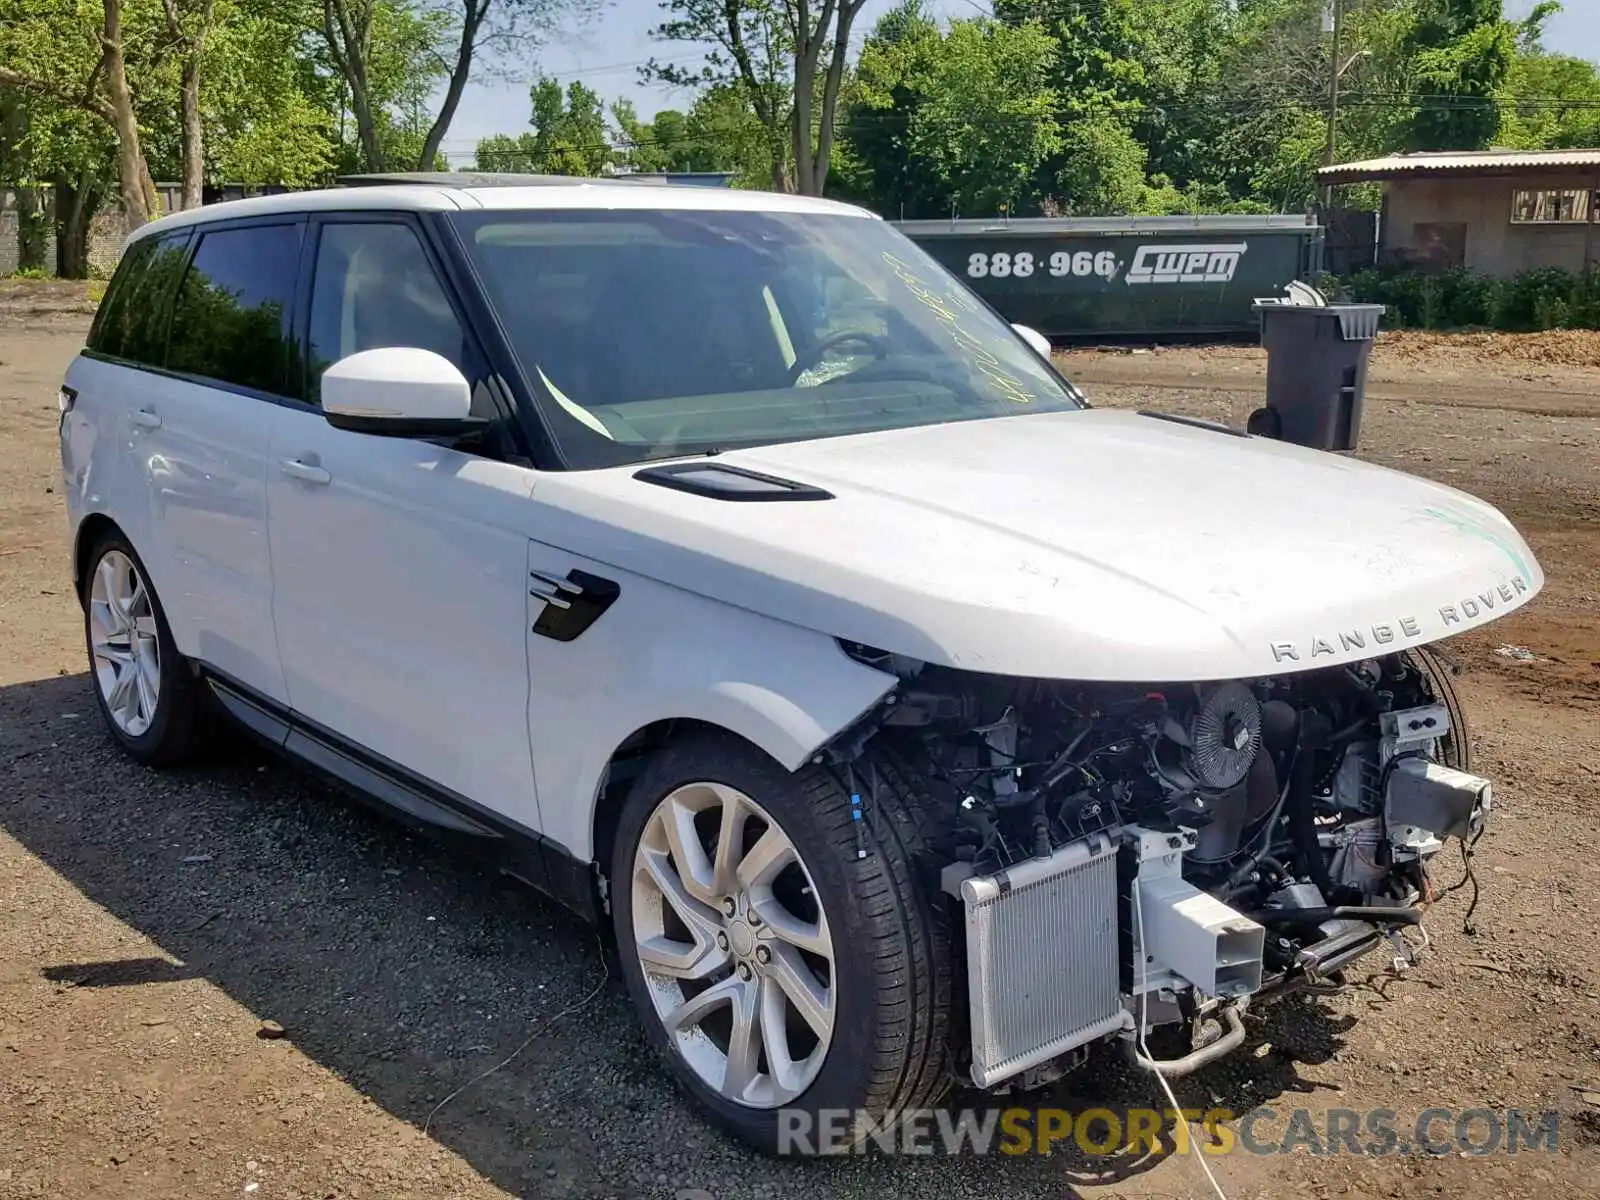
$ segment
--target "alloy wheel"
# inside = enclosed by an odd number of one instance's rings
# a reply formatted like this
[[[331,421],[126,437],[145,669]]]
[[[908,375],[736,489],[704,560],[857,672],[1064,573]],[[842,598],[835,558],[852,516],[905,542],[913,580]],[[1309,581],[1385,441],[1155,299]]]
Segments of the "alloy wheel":
[[[795,845],[776,820],[743,792],[723,784],[697,781],[674,789],[650,814],[635,852],[631,891],[634,947],[659,1020],[686,1063],[708,1087],[730,1100],[750,1108],[774,1108],[793,1101],[812,1084],[826,1059],[835,1024],[836,997],[833,943],[813,880]]]
[[[88,614],[92,662],[99,692],[116,727],[129,737],[140,738],[150,729],[159,701],[161,672],[159,638],[150,592],[133,560],[119,550],[110,550],[100,559],[92,578]]]

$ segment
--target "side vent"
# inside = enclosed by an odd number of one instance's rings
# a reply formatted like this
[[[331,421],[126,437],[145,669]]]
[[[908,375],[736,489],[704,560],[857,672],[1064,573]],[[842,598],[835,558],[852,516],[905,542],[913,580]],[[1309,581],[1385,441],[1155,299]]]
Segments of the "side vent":
[[[726,464],[694,462],[668,464],[645,468],[635,473],[634,478],[641,481],[710,498],[731,501],[809,501],[834,499],[833,494],[820,488]]]
[[[564,577],[537,571],[530,572],[530,598],[543,602],[532,627],[534,633],[562,642],[572,642],[595,623],[620,595],[620,587],[614,581],[573,569]]]

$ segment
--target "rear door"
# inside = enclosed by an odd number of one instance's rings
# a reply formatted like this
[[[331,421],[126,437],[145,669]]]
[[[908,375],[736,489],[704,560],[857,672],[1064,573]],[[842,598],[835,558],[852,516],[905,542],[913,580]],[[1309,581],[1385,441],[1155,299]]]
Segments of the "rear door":
[[[139,458],[150,494],[154,551],[178,586],[164,585],[161,595],[181,651],[279,703],[287,697],[272,619],[272,580],[267,531],[267,461],[273,413],[286,398],[291,360],[289,329],[303,219],[292,216],[267,220],[200,226],[173,301],[161,389],[137,415],[147,439]]]
[[[62,420],[61,438],[64,485],[74,521],[92,512],[108,515],[136,548],[161,597],[183,590],[175,577],[169,586],[168,562],[155,554],[148,462],[162,454],[160,420],[155,416],[169,382],[162,372],[171,297],[187,264],[190,230],[182,229],[166,236],[150,235],[135,241],[124,254],[90,331],[85,349],[69,367],[64,385],[74,401]]]
[[[268,487],[275,618],[292,707],[300,715],[402,775],[431,786],[436,801],[467,801],[533,831],[539,827],[527,726],[528,543],[525,525],[534,474],[508,454],[509,414],[494,400],[494,383],[418,225],[408,217],[366,215],[318,219],[309,233],[305,332],[306,402],[276,409]],[[497,420],[483,444],[467,448],[334,429],[317,406],[321,370],[349,354],[388,345],[429,349],[455,362],[474,386],[474,413]]]

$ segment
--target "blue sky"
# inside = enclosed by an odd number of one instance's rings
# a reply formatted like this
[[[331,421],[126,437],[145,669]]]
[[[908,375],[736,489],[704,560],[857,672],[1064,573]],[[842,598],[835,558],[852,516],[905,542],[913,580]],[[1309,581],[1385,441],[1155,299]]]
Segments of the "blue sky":
[[[579,78],[608,100],[622,95],[632,99],[643,118],[664,107],[687,107],[691,98],[660,87],[645,87],[639,83],[637,67],[652,57],[669,57],[677,48],[652,41],[648,31],[662,20],[657,0],[612,0],[602,19],[587,36],[548,48],[529,74],[553,74],[564,82]],[[495,133],[515,134],[525,130],[529,111],[526,80],[514,82],[471,83],[444,145],[453,165],[469,165],[477,139]],[[1600,3],[1595,0],[1566,0],[1566,10],[1548,24],[1546,44],[1565,53],[1600,60]],[[989,10],[980,0],[940,0],[929,7],[941,15],[968,15]],[[857,24],[859,38],[896,0],[869,0]],[[1507,0],[1507,15],[1520,16],[1531,8],[1534,0]]]

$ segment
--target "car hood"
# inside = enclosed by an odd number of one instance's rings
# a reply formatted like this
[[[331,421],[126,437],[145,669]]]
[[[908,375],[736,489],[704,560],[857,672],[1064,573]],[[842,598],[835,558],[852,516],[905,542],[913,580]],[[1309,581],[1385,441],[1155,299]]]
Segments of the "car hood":
[[[750,503],[711,498],[644,482],[632,468],[543,476],[533,493],[552,544],[732,604],[856,642],[956,668],[1014,675],[1092,680],[1175,681],[1252,677],[1353,661],[1436,640],[1495,619],[1536,595],[1545,577],[1525,542],[1496,509],[1459,491],[1348,458],[1171,419],[1103,409],[992,419],[768,446],[707,459],[827,489],[832,500]]]

